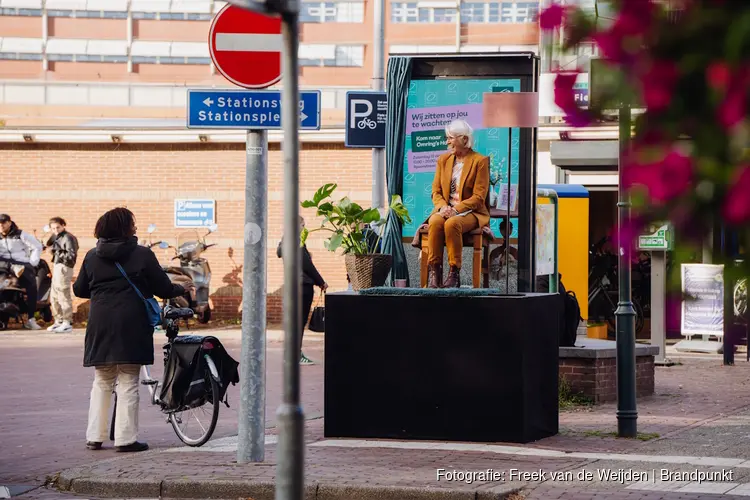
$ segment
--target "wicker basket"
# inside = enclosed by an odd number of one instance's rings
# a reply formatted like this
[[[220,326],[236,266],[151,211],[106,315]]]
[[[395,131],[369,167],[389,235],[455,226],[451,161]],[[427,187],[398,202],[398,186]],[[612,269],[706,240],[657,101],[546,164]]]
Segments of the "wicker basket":
[[[345,257],[345,264],[351,283],[353,290],[357,291],[361,289],[383,286],[392,267],[392,256],[388,254],[375,254],[359,255],[347,254]]]

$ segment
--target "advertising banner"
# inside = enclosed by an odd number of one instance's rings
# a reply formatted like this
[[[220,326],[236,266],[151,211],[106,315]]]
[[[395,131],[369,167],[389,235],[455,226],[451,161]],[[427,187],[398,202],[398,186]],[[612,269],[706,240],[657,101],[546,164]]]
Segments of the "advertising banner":
[[[723,276],[723,265],[695,264],[682,264],[682,291],[685,296],[682,302],[682,317],[681,332],[683,336],[698,335],[708,335],[723,336],[723,295],[724,291]]]
[[[484,92],[520,92],[520,79],[474,79],[446,78],[433,80],[413,80],[410,84],[407,104],[403,200],[412,217],[412,223],[404,226],[403,236],[411,237],[433,210],[431,191],[438,157],[447,151],[445,128],[452,120],[463,119],[474,129],[474,150],[490,158],[491,203],[495,206],[502,196],[507,201],[508,172],[510,171],[513,194],[512,201],[515,205],[518,180],[519,150],[519,130],[514,128],[509,136],[507,128],[483,128],[482,100]],[[492,219],[491,227],[495,235],[499,236],[498,219]],[[517,222],[513,220],[514,230],[511,237],[517,237]],[[508,144],[511,140],[511,153],[508,159]]]

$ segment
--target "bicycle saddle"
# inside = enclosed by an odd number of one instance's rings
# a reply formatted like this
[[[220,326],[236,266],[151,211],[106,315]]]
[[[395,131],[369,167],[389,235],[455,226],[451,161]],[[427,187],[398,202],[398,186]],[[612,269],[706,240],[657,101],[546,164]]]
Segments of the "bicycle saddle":
[[[170,308],[165,311],[165,317],[168,319],[178,319],[189,318],[194,315],[194,311],[189,308]]]

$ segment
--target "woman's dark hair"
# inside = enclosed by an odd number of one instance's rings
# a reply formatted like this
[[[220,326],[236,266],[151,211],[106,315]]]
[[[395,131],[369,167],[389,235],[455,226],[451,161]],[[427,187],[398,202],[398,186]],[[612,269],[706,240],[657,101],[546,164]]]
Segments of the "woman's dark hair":
[[[126,238],[135,235],[135,216],[131,211],[123,207],[118,207],[107,212],[99,218],[95,226],[94,235],[97,238],[109,239],[122,238]]]
[[[66,222],[63,218],[59,217],[54,217],[49,220],[50,225],[51,224],[54,223],[58,224],[62,226],[66,226],[67,225]]]

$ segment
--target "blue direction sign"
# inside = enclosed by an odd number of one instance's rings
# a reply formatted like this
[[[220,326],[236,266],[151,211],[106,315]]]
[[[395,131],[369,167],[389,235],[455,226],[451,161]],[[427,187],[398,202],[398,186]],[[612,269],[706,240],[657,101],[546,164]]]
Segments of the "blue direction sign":
[[[281,91],[263,91],[236,89],[207,90],[188,89],[187,128],[222,129],[256,129],[260,130],[273,129],[281,129]],[[321,91],[301,91],[299,105],[300,129],[317,130],[321,128]]]
[[[346,95],[346,111],[345,146],[352,148],[385,148],[386,142],[387,94],[383,92],[363,91],[349,91]]]

